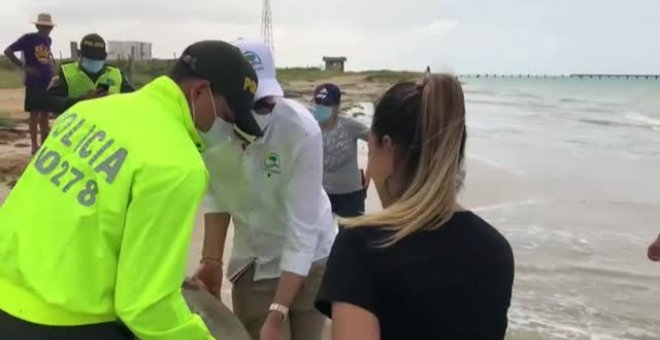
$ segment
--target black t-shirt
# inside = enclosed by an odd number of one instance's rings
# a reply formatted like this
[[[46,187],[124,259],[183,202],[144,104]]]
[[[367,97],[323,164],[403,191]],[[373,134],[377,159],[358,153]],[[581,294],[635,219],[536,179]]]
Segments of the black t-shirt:
[[[345,229],[337,237],[328,262],[325,277],[316,302],[317,309],[331,318],[332,302],[344,302],[364,308],[376,316],[380,325],[381,339],[386,340],[460,340],[503,339],[507,328],[507,313],[510,303],[514,272],[514,263],[512,250],[507,240],[489,224],[471,212],[458,212],[441,228],[416,233],[386,248],[379,248],[375,243],[390,235],[385,229],[368,227]]]

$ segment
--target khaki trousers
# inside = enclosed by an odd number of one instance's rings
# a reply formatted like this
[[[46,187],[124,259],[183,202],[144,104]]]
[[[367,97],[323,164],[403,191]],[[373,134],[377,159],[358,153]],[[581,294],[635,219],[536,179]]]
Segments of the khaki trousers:
[[[269,308],[277,289],[279,279],[269,279],[253,281],[254,270],[254,265],[235,281],[232,289],[233,311],[250,335],[253,340],[259,340],[260,331],[269,313]],[[285,321],[284,330],[284,340],[321,340],[326,322],[326,318],[314,308],[314,302],[322,281],[325,271],[325,260],[313,265],[304,283],[290,307],[289,315]]]

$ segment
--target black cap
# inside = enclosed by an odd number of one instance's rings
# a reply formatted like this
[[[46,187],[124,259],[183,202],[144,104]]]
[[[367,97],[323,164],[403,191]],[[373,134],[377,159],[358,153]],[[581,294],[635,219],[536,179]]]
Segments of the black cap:
[[[327,106],[332,106],[339,105],[341,101],[341,92],[340,88],[336,85],[331,83],[325,83],[317,87],[314,92],[314,102],[317,104]]]
[[[237,132],[243,137],[249,140],[251,136],[255,138],[263,136],[263,132],[252,114],[253,101],[258,85],[258,78],[253,68],[237,47],[222,41],[201,41],[187,47],[177,62],[185,64],[189,70],[197,76],[210,82],[212,91],[216,94],[224,96],[235,117],[235,125],[238,129]]]
[[[87,58],[95,60],[105,60],[107,56],[106,48],[106,44],[104,40],[100,35],[96,34],[89,34],[84,36],[81,42],[81,46],[80,50],[81,56]]]

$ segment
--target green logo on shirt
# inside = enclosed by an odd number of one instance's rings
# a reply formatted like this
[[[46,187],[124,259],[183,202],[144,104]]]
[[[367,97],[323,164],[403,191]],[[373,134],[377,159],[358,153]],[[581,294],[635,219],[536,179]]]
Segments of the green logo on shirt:
[[[280,159],[278,154],[273,152],[269,153],[268,153],[264,161],[264,169],[267,173],[269,177],[272,174],[281,174],[280,163]]]

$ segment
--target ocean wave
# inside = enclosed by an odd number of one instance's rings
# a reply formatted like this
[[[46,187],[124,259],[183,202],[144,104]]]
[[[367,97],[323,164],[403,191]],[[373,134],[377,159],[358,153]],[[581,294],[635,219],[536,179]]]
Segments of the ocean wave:
[[[635,111],[628,111],[625,115],[624,117],[629,120],[636,123],[653,127],[660,127],[660,119],[647,116],[639,112]]]
[[[540,102],[534,101],[502,101],[487,99],[467,99],[468,104],[480,104],[497,106],[506,107],[513,107],[523,109],[534,109],[557,110],[562,108],[554,104]]]
[[[617,110],[609,108],[599,108],[591,107],[588,107],[584,108],[580,108],[579,110],[581,111],[593,113],[603,113],[612,114],[618,112]]]
[[[660,279],[660,276],[637,273],[628,271],[591,266],[573,266],[569,265],[565,266],[552,266],[528,265],[518,264],[516,269],[522,272],[533,274],[538,274],[547,275],[550,273],[559,274],[563,274],[571,276],[580,275],[585,275],[591,277],[597,277],[615,279],[625,279],[646,280],[656,282]]]
[[[541,99],[542,97],[540,96],[525,92],[513,91],[515,92],[511,92],[504,94],[507,96],[517,98],[524,98],[537,99]]]
[[[560,98],[558,101],[558,102],[563,103],[575,104],[590,103],[589,101],[575,98]]]
[[[499,94],[495,91],[484,90],[466,89],[465,92],[467,94],[478,94],[491,95],[495,95]]]
[[[481,206],[471,209],[475,212],[480,212],[478,213],[496,210],[500,210],[521,207],[533,205],[543,204],[554,201],[552,199],[534,198],[529,199],[504,202],[496,204]]]
[[[660,126],[660,121],[657,125],[653,125],[646,123],[640,123],[638,119],[637,122],[631,120],[627,121],[620,121],[604,119],[582,118],[578,118],[577,121],[588,124],[604,126],[613,127],[626,127],[648,129],[657,130]],[[648,118],[652,120],[654,119]]]

